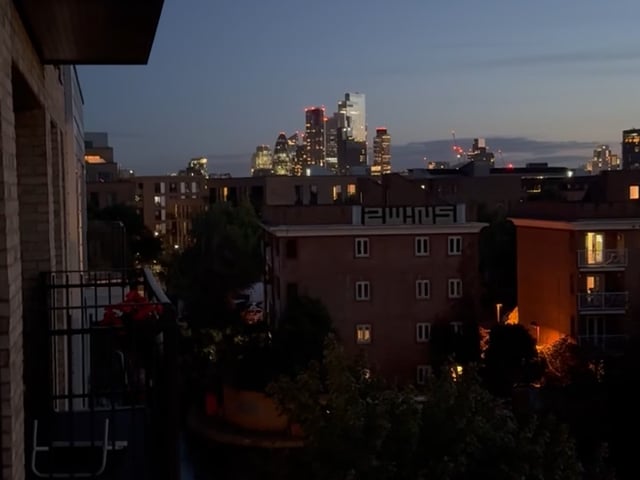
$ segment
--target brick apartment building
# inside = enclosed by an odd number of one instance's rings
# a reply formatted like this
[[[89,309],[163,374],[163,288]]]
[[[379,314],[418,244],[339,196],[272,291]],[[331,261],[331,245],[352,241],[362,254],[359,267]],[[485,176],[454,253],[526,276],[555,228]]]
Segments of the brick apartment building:
[[[48,2],[25,0],[0,0],[0,186],[0,344],[0,378],[1,470],[3,480],[19,480],[26,477],[34,413],[33,408],[40,400],[35,393],[47,385],[33,381],[41,370],[46,350],[33,343],[34,334],[47,328],[47,317],[40,308],[45,299],[39,288],[41,273],[59,270],[79,270],[84,263],[84,189],[82,96],[74,69],[66,65],[89,63],[145,63],[148,57],[163,1],[151,1],[136,7],[107,1],[85,2],[80,1]]]
[[[582,344],[612,353],[621,352],[629,336],[640,334],[640,324],[635,320],[640,312],[640,297],[635,294],[640,287],[640,172],[627,171],[602,173],[586,192],[584,202],[532,202],[515,211],[512,220],[517,229],[518,309],[520,323],[530,327],[540,344],[547,344],[564,335],[570,335]]]
[[[478,235],[484,224],[467,221],[465,205],[428,205],[389,207],[354,205],[279,207],[264,208],[266,260],[265,300],[270,317],[276,320],[292,297],[303,295],[320,299],[327,306],[339,336],[347,351],[353,353],[363,350],[374,367],[389,378],[404,382],[424,382],[429,366],[429,343],[432,325],[436,322],[449,322],[456,302],[469,299],[476,301],[479,293],[478,264]],[[461,325],[452,323],[450,328],[459,329]]]

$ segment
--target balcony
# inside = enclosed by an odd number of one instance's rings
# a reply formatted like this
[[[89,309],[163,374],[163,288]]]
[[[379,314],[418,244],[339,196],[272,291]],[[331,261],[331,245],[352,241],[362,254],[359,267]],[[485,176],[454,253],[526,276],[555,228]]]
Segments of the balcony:
[[[610,353],[623,353],[625,349],[628,337],[626,336],[628,335],[617,334],[613,335],[586,335],[578,336],[578,342],[580,346],[590,349]]]
[[[147,64],[163,5],[163,0],[128,1],[130,2],[102,0],[59,0],[53,1],[31,0],[13,0],[33,43],[43,63],[52,64]]]
[[[578,251],[578,267],[583,270],[621,270],[626,268],[628,260],[627,249],[606,249],[604,250],[582,250]]]
[[[42,353],[32,367],[24,371],[30,402],[25,415],[30,447],[26,453],[31,474],[42,478],[90,478],[134,480],[157,478],[178,479],[178,472],[177,341],[178,331],[174,309],[151,271],[145,270],[123,271],[58,272],[43,274],[43,305],[47,314],[37,336],[29,337],[29,344]],[[118,321],[108,314],[115,306],[122,314]]]
[[[592,293],[582,293],[578,294],[578,311],[582,313],[594,312],[603,313],[624,313],[626,309],[628,300],[628,292],[594,292]]]

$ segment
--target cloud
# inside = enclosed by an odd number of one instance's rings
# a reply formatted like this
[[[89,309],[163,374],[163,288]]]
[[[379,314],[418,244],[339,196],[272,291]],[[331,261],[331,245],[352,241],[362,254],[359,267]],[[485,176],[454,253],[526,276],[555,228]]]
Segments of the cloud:
[[[591,50],[587,51],[561,52],[528,54],[499,58],[490,59],[475,63],[475,66],[480,66],[496,68],[501,67],[558,65],[575,64],[612,63],[626,61],[635,61],[640,60],[640,51],[636,50],[613,49],[595,51]]]
[[[529,162],[545,162],[556,165],[576,166],[586,161],[591,156],[593,149],[597,142],[571,141],[555,141],[537,140],[525,137],[488,137],[487,146],[496,154],[498,166],[501,163],[512,163],[516,165],[523,165]],[[452,163],[456,161],[452,151],[453,143],[452,139],[440,139],[392,146],[392,164],[394,170],[403,170],[409,168],[419,168],[425,165],[424,157],[431,161],[446,161]],[[456,144],[466,149],[470,148],[473,142],[471,138],[456,139]],[[498,151],[503,152],[499,156]]]

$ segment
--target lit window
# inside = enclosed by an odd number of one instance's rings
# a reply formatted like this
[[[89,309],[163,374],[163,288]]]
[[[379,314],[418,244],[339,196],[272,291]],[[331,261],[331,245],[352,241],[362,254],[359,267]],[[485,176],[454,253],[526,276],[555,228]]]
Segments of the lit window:
[[[356,184],[348,184],[347,187],[347,194],[348,196],[352,196],[356,195]]]
[[[356,340],[357,344],[371,344],[371,324],[361,324],[356,326]]]
[[[369,239],[365,238],[355,238],[355,257],[369,257]]]
[[[429,255],[430,251],[429,237],[415,237],[415,256],[425,256]]]
[[[459,279],[448,279],[448,298],[458,298],[462,297],[462,281]]]
[[[416,280],[416,299],[428,299],[430,296],[430,280]]]
[[[430,337],[431,323],[416,323],[416,341],[421,343],[429,341]]]
[[[629,188],[629,199],[632,200],[636,200],[640,199],[640,186],[638,185],[630,185]]]
[[[419,385],[423,385],[427,383],[427,381],[431,374],[431,365],[418,365],[416,369],[416,383]]]
[[[458,236],[449,236],[448,239],[448,255],[461,255],[462,251],[462,237]]]
[[[355,283],[355,299],[358,301],[366,301],[370,299],[370,282],[366,281],[359,281]]]

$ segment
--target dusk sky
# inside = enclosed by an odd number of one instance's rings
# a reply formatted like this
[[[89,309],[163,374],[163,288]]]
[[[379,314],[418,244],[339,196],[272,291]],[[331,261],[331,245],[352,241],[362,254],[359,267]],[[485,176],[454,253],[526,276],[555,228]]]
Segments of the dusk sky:
[[[182,168],[189,158],[202,155],[210,158],[210,171],[230,171],[235,175],[247,174],[250,156],[257,144],[274,144],[278,132],[304,129],[304,106],[325,105],[330,114],[345,91],[365,92],[370,136],[376,126],[386,125],[392,135],[394,167],[420,166],[423,155],[435,160],[448,160],[445,141],[453,129],[460,138],[487,137],[490,148],[503,150],[504,157],[520,161],[537,158],[536,144],[547,146],[544,156],[556,161],[576,161],[598,142],[609,143],[617,153],[622,129],[640,125],[640,110],[636,92],[640,68],[640,52],[637,48],[637,2],[630,0],[537,0],[437,1],[415,0],[366,0],[309,2],[284,0],[166,0],[148,66],[79,67],[85,102],[85,130],[109,132],[117,162],[142,174],[162,174]]]

